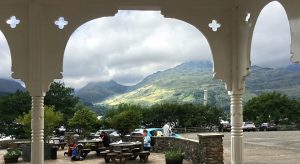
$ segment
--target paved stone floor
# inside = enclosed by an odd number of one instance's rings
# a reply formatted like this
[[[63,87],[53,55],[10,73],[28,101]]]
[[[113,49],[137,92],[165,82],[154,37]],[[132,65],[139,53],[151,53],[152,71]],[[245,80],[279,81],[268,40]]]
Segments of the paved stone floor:
[[[244,163],[247,164],[300,164],[300,131],[280,131],[274,132],[273,130],[269,132],[244,132]],[[226,132],[225,131],[223,140],[224,150],[224,164],[230,164],[231,159],[230,154],[230,147],[231,143],[230,138],[230,133]],[[196,134],[186,134],[182,136],[189,138],[197,139]]]
[[[55,160],[47,160],[46,159],[45,164],[71,164],[75,163],[88,164],[105,164],[105,162],[103,158],[96,155],[96,152],[93,151],[89,153],[87,157],[82,161],[71,161],[69,157],[63,155],[66,150],[58,150],[57,155],[57,159]],[[148,161],[149,164],[164,164],[165,162],[164,154],[159,153],[155,153],[151,152]],[[0,150],[0,164],[4,164],[3,155],[4,154],[6,153],[6,150]],[[135,159],[137,160],[126,162],[129,164],[141,164],[141,162],[139,160],[139,158]],[[20,159],[19,157],[19,162],[17,163],[24,164],[29,164],[29,162],[23,162],[21,157]],[[183,164],[191,164],[191,162],[184,160]]]
[[[300,131],[280,131],[276,132],[244,132],[244,158],[245,164],[300,164]],[[71,162],[69,157],[64,157],[63,154],[64,150],[58,150],[58,160],[46,160],[45,163],[48,164],[53,164],[58,163],[62,164],[75,163],[80,163],[103,164],[105,163],[103,159],[99,157],[94,153],[88,155],[86,159],[82,161]],[[230,164],[230,133],[224,133],[224,139],[223,143],[224,147],[224,164]],[[155,153],[151,153],[149,157],[149,164],[164,164],[164,154]],[[184,134],[181,136],[192,139],[197,139],[197,133],[191,133],[189,134]],[[4,163],[3,159],[3,155],[7,150],[0,150],[0,164]],[[135,161],[131,161],[132,164],[136,163],[140,163],[138,159]],[[184,161],[184,164],[191,164],[187,161]],[[21,161],[21,157],[18,163],[26,163]]]

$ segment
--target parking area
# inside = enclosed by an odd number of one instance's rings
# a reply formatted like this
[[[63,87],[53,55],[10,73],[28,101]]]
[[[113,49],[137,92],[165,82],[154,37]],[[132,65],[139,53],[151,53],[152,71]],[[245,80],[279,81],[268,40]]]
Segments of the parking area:
[[[269,131],[267,132],[244,132],[244,158],[245,164],[295,164],[300,163],[300,131]],[[231,160],[230,157],[230,147],[231,143],[230,138],[230,133],[224,132],[223,144],[224,146],[224,163],[229,164]],[[188,138],[197,139],[197,133],[190,134],[184,134],[181,136]]]

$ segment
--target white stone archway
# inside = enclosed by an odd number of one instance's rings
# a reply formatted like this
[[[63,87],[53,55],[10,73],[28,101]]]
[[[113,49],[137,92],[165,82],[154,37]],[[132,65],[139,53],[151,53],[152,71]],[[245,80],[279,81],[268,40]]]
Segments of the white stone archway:
[[[45,93],[48,89],[50,84],[53,80],[62,78],[62,69],[64,49],[68,39],[72,32],[80,25],[89,20],[99,17],[112,16],[120,9],[130,9],[161,10],[162,14],[167,18],[175,18],[186,22],[198,28],[206,37],[211,47],[213,56],[215,77],[224,81],[231,97],[231,116],[232,124],[231,139],[232,145],[231,156],[231,160],[233,164],[243,163],[242,101],[242,96],[245,86],[244,82],[246,77],[249,73],[250,63],[250,48],[252,37],[253,29],[258,16],[263,7],[273,0],[171,0],[83,0],[22,0],[24,1],[14,0],[6,1],[2,0],[0,3],[0,27],[5,35],[10,46],[12,59],[12,76],[25,82],[26,86],[32,97],[32,163],[37,164],[44,164],[43,155],[43,101]],[[292,62],[300,62],[300,12],[299,8],[300,4],[300,0],[278,0],[284,7],[287,13],[289,19],[291,30],[292,44],[291,46]],[[5,21],[14,15],[21,22],[14,28],[9,27]],[[62,30],[53,23],[62,17],[69,22]],[[216,32],[212,31],[208,24],[213,20],[217,21],[222,26]],[[247,22],[245,20],[249,12],[250,18]]]

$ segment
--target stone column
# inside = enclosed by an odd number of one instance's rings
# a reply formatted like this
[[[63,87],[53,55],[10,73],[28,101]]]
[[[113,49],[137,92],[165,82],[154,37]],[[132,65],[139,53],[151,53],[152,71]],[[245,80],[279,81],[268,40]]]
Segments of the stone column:
[[[198,134],[199,141],[199,145],[201,149],[200,155],[201,161],[200,163],[208,164],[211,163],[216,163],[220,164],[224,163],[223,154],[223,139],[224,135],[222,134],[208,133],[204,133],[202,134]]]
[[[229,93],[231,97],[231,141],[231,164],[242,164],[243,162],[243,131],[242,127],[243,123],[243,114],[242,97],[242,93],[244,92],[236,92],[232,91],[234,92],[229,92]]]
[[[31,141],[31,163],[34,164],[44,164],[44,103],[44,96],[32,96],[32,102],[31,121],[32,136]]]

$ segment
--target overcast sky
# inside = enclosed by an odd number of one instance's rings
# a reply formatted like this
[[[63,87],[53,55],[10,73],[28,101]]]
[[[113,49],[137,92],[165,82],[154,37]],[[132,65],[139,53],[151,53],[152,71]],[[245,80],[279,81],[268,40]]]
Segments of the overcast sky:
[[[212,60],[210,49],[206,40],[202,34],[194,27],[184,22],[174,19],[166,19],[159,12],[149,11],[120,11],[113,17],[106,17],[93,20],[83,25],[76,30],[71,37],[67,45],[65,52],[63,72],[64,80],[67,86],[78,88],[82,87],[89,82],[96,81],[105,81],[113,79],[119,83],[126,85],[132,85],[140,81],[149,74],[172,67],[184,62],[189,61]],[[254,33],[251,51],[251,57],[252,65],[257,65],[267,67],[281,67],[289,64],[290,52],[290,37],[288,21],[285,13],[283,9],[277,2],[273,2],[266,7],[261,14],[257,23]],[[6,41],[2,33],[0,33],[0,78],[9,78],[11,73],[11,65],[9,49]]]

